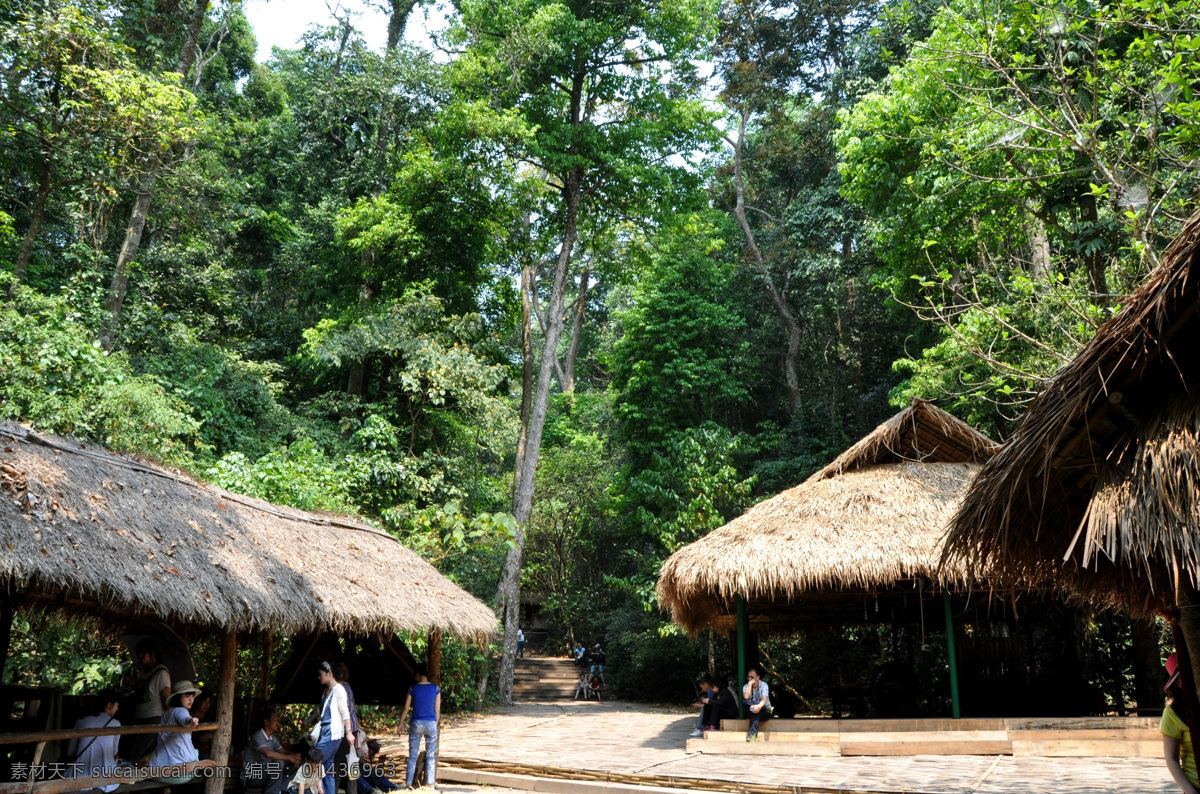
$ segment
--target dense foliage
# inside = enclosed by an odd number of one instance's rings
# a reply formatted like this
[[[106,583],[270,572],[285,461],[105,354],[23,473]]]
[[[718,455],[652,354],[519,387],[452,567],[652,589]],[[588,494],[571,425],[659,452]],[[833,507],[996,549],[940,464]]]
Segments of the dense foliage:
[[[600,5],[569,0],[457,0],[438,53],[407,43],[400,3],[383,50],[370,49],[350,16],[338,16],[258,63],[254,33],[237,1],[16,0],[0,13],[0,416],[162,460],[224,487],[305,509],[356,513],[399,537],[476,595],[494,602],[504,562],[521,546],[524,601],[548,619],[547,649],[579,640],[606,644],[615,688],[637,698],[687,697],[696,671],[729,657],[721,642],[679,635],[657,611],[652,588],[663,559],[759,500],[799,482],[915,396],[928,397],[1001,439],[1042,380],[1071,358],[1150,269],[1195,202],[1200,8],[1194,0],[1072,0],[1047,7],[1032,0],[628,0]],[[119,653],[88,628],[22,615],[6,677],[84,691],[119,675]],[[824,698],[823,654],[891,656],[883,634],[866,631],[818,643],[776,642],[777,667],[803,697]],[[443,657],[452,706],[472,707],[487,656],[452,644]],[[536,494],[525,524],[513,480],[535,424]],[[539,374],[549,379],[544,428],[529,420]],[[1115,705],[1133,686],[1119,670],[1104,687]]]

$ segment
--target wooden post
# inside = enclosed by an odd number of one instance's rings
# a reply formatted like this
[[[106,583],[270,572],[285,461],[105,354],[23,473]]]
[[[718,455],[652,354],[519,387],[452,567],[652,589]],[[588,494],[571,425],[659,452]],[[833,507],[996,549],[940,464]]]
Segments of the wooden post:
[[[274,648],[274,629],[268,629],[260,635],[262,655],[260,662],[259,677],[259,698],[265,700],[270,696],[269,683],[272,656]]]
[[[219,682],[215,695],[217,706],[217,720],[218,728],[214,736],[211,751],[211,757],[219,769],[228,765],[231,747],[234,704],[236,661],[238,644],[236,631],[228,628],[221,638]],[[205,780],[205,794],[220,794],[224,791],[225,779],[215,775]]]
[[[12,624],[14,617],[14,604],[11,596],[5,594],[0,597],[0,683],[3,683],[3,675],[10,649]]]
[[[737,671],[738,677],[735,685],[740,692],[746,681],[748,667],[749,625],[747,605],[744,598],[740,595],[736,597],[737,623]],[[747,719],[747,711],[743,698],[738,697],[740,718]]]
[[[442,634],[440,629],[436,628],[430,628],[427,653],[427,661],[429,677],[430,681],[437,684],[441,683],[440,669],[442,650]]]
[[[950,595],[943,581],[942,586],[949,673],[952,714],[953,719],[959,719],[961,715],[958,682],[958,676],[955,645],[954,628]]]

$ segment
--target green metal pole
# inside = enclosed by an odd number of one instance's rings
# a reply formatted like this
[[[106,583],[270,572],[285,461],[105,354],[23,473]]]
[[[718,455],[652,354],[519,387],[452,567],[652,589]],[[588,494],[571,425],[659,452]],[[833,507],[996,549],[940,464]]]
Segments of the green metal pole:
[[[744,598],[739,595],[736,599],[737,621],[737,679],[736,686],[740,689],[745,683],[747,674],[748,658],[749,624],[747,606]],[[746,706],[739,696],[740,718],[747,719]]]
[[[956,657],[954,631],[951,600],[950,595],[943,581],[942,588],[945,618],[946,636],[952,708],[952,715],[953,719],[959,719],[961,715],[958,682],[958,675]]]

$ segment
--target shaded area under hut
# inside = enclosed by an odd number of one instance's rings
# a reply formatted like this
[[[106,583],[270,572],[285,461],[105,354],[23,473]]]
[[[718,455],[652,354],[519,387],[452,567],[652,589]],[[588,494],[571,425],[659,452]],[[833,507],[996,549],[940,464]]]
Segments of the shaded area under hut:
[[[1121,303],[1121,309],[1070,362],[1048,381],[1026,411],[1009,443],[980,471],[954,520],[944,552],[947,568],[995,572],[1010,579],[1052,582],[1094,603],[1112,605],[1145,617],[1163,609],[1180,628],[1196,674],[1200,676],[1200,453],[1200,215],[1191,217],[1148,279]]]
[[[495,613],[388,534],[346,517],[313,514],[274,505],[197,482],[183,474],[96,447],[39,433],[10,422],[0,422],[0,582],[0,653],[7,653],[14,608],[29,606],[88,616],[119,628],[137,620],[162,620],[189,637],[216,633],[220,638],[220,674],[214,691],[218,710],[211,756],[219,766],[228,762],[234,723],[234,674],[239,643],[258,642],[268,663],[276,637],[291,636],[292,657],[283,665],[290,679],[277,682],[278,696],[292,702],[313,702],[318,692],[310,680],[317,660],[312,651],[370,661],[366,675],[386,674],[394,690],[362,685],[361,702],[395,702],[412,680],[413,659],[396,632],[429,632],[431,665],[436,666],[440,636],[450,635],[468,642],[485,642],[496,629]],[[70,790],[62,780],[38,785],[48,792]],[[210,777],[207,791],[219,790],[224,781]]]
[[[922,710],[937,712],[946,705],[952,716],[1072,715],[1095,713],[1102,709],[1103,695],[1084,680],[1078,660],[1081,614],[1058,599],[1025,589],[977,588],[982,578],[963,565],[940,566],[945,531],[975,475],[999,447],[990,439],[928,402],[918,399],[803,483],[755,505],[742,516],[673,554],[663,565],[658,584],[659,604],[693,635],[706,627],[730,633],[739,682],[755,660],[768,661],[758,648],[760,638],[865,625],[891,625],[893,640],[903,632],[908,649],[891,648],[893,660],[857,683],[834,681],[831,698],[835,715],[845,707],[861,716],[867,700],[881,716],[914,716]],[[924,707],[914,702],[912,690],[920,684],[935,693]],[[1119,693],[1113,697],[1119,710],[1125,703]],[[936,636],[937,652],[926,641]]]

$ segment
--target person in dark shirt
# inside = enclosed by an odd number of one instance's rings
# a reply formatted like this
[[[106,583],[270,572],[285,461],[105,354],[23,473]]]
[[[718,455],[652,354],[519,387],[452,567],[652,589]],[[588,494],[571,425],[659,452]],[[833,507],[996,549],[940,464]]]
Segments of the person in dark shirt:
[[[708,680],[709,690],[707,701],[701,713],[702,731],[719,729],[721,719],[735,719],[738,714],[738,705],[734,695],[718,678],[709,676]]]

